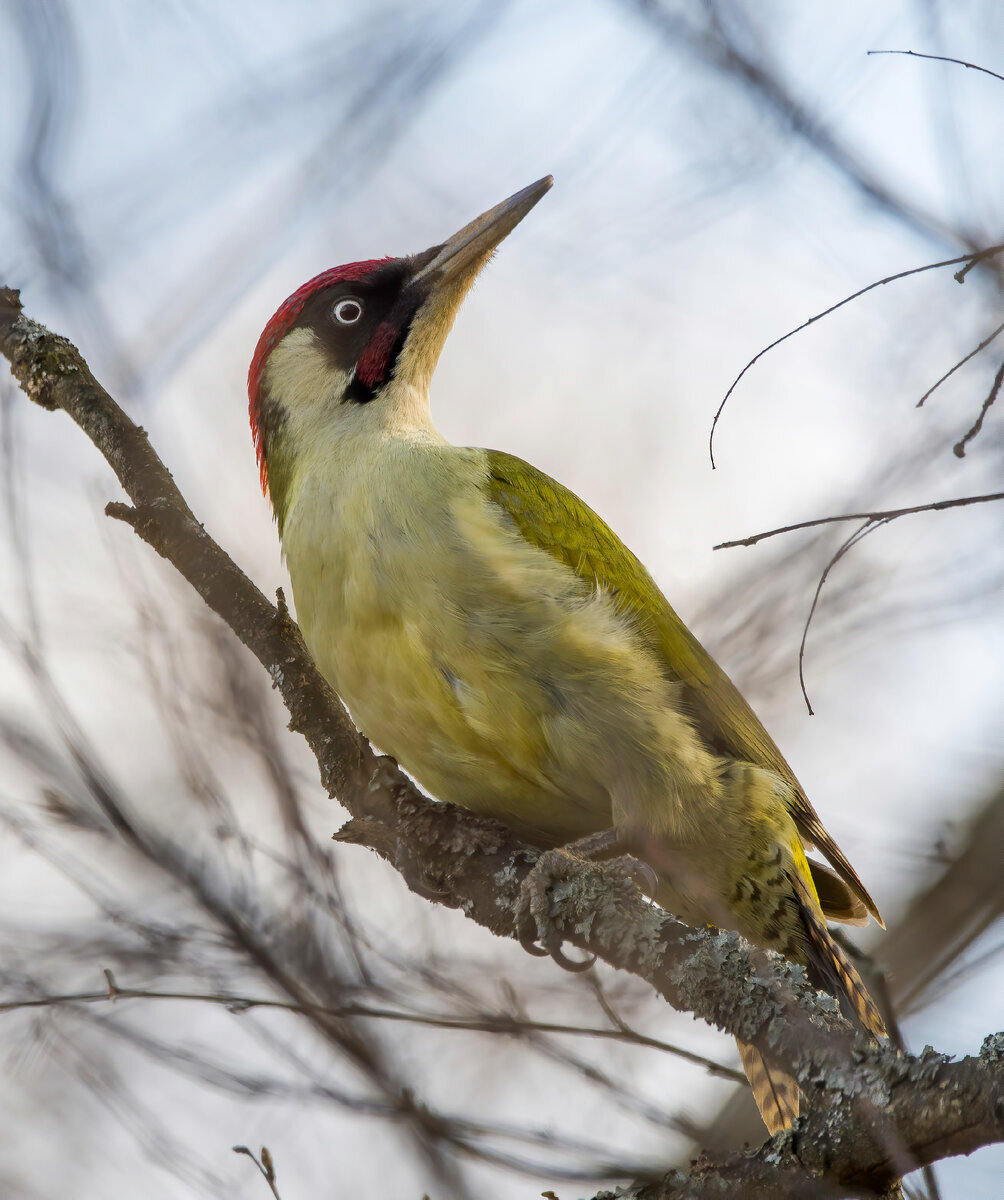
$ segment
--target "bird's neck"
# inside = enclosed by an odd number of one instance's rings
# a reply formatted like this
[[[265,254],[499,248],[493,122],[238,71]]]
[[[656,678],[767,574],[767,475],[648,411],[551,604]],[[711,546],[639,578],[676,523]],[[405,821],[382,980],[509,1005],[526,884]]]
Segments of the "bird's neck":
[[[301,424],[291,423],[280,425],[270,439],[266,462],[270,495],[281,538],[290,506],[305,488],[322,491],[336,503],[339,496],[369,478],[376,478],[402,464],[411,449],[448,445],[425,412],[423,419],[402,420],[399,415],[374,412],[356,413],[357,419],[350,425],[341,422]]]
[[[293,494],[308,480],[337,483],[338,479],[380,459],[387,449],[404,445],[443,445],[445,441],[432,422],[427,388],[394,378],[371,401],[364,403],[344,399],[346,381],[320,369],[320,363],[311,364],[311,355],[299,349],[299,371],[265,375],[268,418],[264,426],[263,450],[269,491],[281,537]],[[281,397],[268,390],[272,378],[285,381]]]

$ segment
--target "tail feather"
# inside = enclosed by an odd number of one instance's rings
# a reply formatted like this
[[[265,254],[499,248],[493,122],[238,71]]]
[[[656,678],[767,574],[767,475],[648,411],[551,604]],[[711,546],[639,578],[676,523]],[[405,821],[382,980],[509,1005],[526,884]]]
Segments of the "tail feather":
[[[840,946],[831,937],[818,901],[798,869],[789,873],[799,903],[808,943],[809,965],[818,984],[837,998],[866,1031],[876,1036],[887,1036],[882,1017],[853,964]],[[737,1041],[743,1067],[762,1118],[772,1135],[790,1127],[799,1114],[801,1094],[795,1079],[783,1069],[769,1062],[756,1047]]]
[[[801,907],[803,921],[809,944],[809,964],[819,978],[819,984],[849,1008],[849,1013],[867,1032],[880,1037],[887,1036],[883,1020],[876,1005],[857,971],[844,951],[831,937],[819,907],[798,871],[793,871],[791,877]]]
[[[827,919],[847,924],[860,926],[867,925],[870,919],[867,907],[840,876],[829,867],[815,860],[807,859],[806,864],[808,868],[824,915]]]
[[[737,1040],[741,1061],[759,1111],[771,1135],[775,1134],[790,1127],[800,1113],[800,1090],[795,1080],[791,1075],[767,1061],[761,1052],[755,1046]]]

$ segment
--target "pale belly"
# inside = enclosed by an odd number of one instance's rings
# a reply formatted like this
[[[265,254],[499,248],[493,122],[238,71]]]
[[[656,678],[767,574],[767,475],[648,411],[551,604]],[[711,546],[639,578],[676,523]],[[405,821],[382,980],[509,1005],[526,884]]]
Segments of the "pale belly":
[[[665,681],[610,600],[592,591],[559,561],[524,542],[506,520],[482,502],[458,501],[438,477],[422,503],[399,504],[368,485],[364,503],[340,496],[338,507],[308,497],[283,534],[298,620],[317,665],[343,699],[361,730],[438,798],[493,815],[538,842],[565,842],[613,823],[620,796],[658,793],[664,810],[667,787],[659,743],[673,714]]]
[[[539,841],[564,842],[611,824],[610,797],[600,779],[578,780],[579,790],[571,794],[552,743],[562,721],[560,685],[543,662],[530,675],[523,670],[531,642],[543,642],[541,624],[532,629],[532,614],[511,608],[503,615],[475,597],[450,595],[441,575],[431,576],[423,569],[398,574],[403,602],[391,601],[376,582],[382,566],[356,562],[341,588],[334,586],[312,602],[294,582],[294,595],[304,637],[321,670],[345,702],[359,728],[379,749],[395,758],[433,796],[497,817]],[[453,576],[465,570],[454,563]]]

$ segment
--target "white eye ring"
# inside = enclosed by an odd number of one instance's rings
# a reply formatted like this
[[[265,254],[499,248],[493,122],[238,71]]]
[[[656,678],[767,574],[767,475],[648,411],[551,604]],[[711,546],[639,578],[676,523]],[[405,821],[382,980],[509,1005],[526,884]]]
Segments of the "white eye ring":
[[[354,297],[347,297],[337,302],[332,309],[335,320],[342,325],[353,325],[358,322],[363,314],[363,306],[362,301]]]

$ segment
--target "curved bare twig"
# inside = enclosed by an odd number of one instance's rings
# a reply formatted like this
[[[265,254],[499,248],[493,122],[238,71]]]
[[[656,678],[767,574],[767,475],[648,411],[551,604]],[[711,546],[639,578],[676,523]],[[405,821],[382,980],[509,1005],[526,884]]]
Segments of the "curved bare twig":
[[[952,57],[918,52],[910,50],[868,50],[867,56],[880,55],[899,55],[944,62],[960,65],[968,69],[983,73],[1004,82],[1004,76],[987,68],[967,61]]]
[[[938,501],[891,510],[848,514],[814,519],[777,528],[715,545],[714,550],[754,545],[763,540],[785,533],[853,520],[865,522],[862,526],[844,540],[831,557],[821,572],[805,622],[800,640],[798,660],[799,682],[809,715],[814,715],[804,677],[804,660],[808,631],[816,611],[822,589],[833,567],[868,534],[898,518],[923,512],[940,511],[981,503],[1004,500],[1004,492]],[[1004,379],[1004,365],[1002,365],[989,400],[984,407],[984,413],[995,397]],[[979,430],[977,426],[973,428],[967,438]]]
[[[980,411],[971,427],[953,447],[953,453],[960,458],[964,457],[967,444],[980,433],[987,413],[996,400],[1004,381],[1004,362],[1001,363],[990,390],[981,407]]]
[[[813,324],[869,292],[881,286],[917,274],[951,265],[966,264],[964,268],[954,276],[961,283],[970,269],[979,262],[1004,251],[1004,242],[976,252],[906,270],[875,281],[819,312],[764,347],[748,361],[730,385],[718,407],[714,416],[709,436],[709,453],[712,469],[716,468],[714,453],[714,439],[718,422],[729,399],[742,379],[754,365],[770,351]]]
[[[930,396],[959,369],[994,341],[1004,329],[1004,322],[983,340],[971,351],[958,361],[926,391],[917,402],[916,407],[921,408]]]

